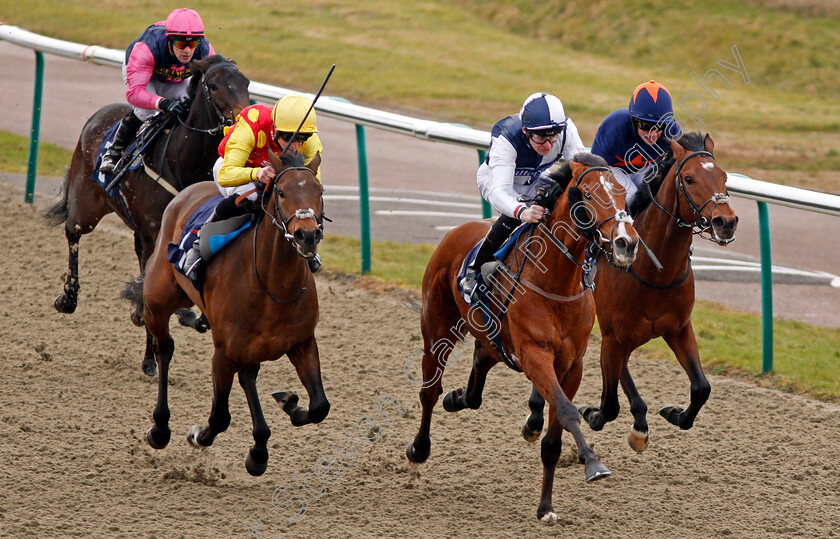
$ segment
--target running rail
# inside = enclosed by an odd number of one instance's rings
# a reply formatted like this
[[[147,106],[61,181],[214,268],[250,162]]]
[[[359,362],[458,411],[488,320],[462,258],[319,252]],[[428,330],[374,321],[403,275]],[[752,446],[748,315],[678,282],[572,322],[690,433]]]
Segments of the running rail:
[[[339,97],[321,96],[314,109],[320,114],[356,125],[360,191],[362,262],[361,273],[371,272],[370,258],[369,202],[367,195],[367,168],[364,126],[376,128],[431,141],[465,146],[478,150],[480,163],[490,143],[490,133],[455,124],[435,122],[355,105]],[[763,355],[763,372],[771,372],[773,363],[772,326],[772,283],[768,203],[836,216],[840,216],[840,196],[760,181],[741,174],[728,173],[727,188],[732,195],[757,201],[759,213],[762,276]],[[40,121],[41,96],[43,81],[43,53],[114,67],[121,68],[125,52],[94,45],[84,45],[42,36],[0,21],[0,39],[34,50],[36,55],[36,74],[26,193],[26,202],[32,203],[34,191]],[[251,81],[249,88],[251,97],[272,103],[283,96],[292,93],[315,97],[311,94]],[[483,215],[490,217],[490,207],[483,201]]]

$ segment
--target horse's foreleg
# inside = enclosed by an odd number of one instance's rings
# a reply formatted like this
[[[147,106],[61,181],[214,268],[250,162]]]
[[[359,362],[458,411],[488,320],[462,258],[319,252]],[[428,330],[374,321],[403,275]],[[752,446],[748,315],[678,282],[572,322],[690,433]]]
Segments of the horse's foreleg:
[[[305,342],[288,352],[288,356],[294,367],[309,396],[309,407],[305,408],[299,405],[297,395],[291,392],[275,392],[272,396],[282,405],[284,412],[289,415],[294,426],[299,426],[323,421],[330,409],[330,404],[325,395],[321,378],[319,354],[316,338],[313,336]]]
[[[648,424],[646,420],[647,406],[645,402],[640,395],[629,372],[628,361],[625,361],[621,371],[620,381],[623,390],[628,398],[630,405],[630,411],[634,418],[634,423],[628,435],[628,443],[636,452],[643,452],[648,448],[649,432]]]
[[[146,439],[150,446],[156,449],[162,449],[169,443],[171,432],[168,425],[170,417],[170,411],[168,405],[168,370],[174,349],[174,341],[167,333],[166,337],[154,338],[154,354],[157,362],[159,375],[158,386],[158,398],[153,414],[154,424],[147,432]],[[147,340],[150,335],[147,329]]]
[[[248,366],[239,371],[239,382],[245,393],[252,419],[254,440],[255,444],[250,450],[245,460],[246,470],[253,476],[260,476],[265,472],[268,460],[267,441],[271,433],[263,414],[257,392],[256,383],[257,376],[261,365],[257,363]]]
[[[539,438],[544,425],[544,410],[545,400],[534,385],[528,402],[530,413],[526,418],[521,427],[521,433],[524,439],[529,442],[536,442]]]
[[[229,396],[236,370],[229,358],[217,348],[212,359],[212,375],[214,391],[213,402],[207,427],[201,428],[196,425],[192,426],[187,438],[188,443],[197,448],[210,446],[218,434],[225,431],[229,427],[231,419],[229,411]]]
[[[618,397],[618,386],[622,368],[630,354],[623,353],[613,335],[604,335],[601,348],[600,359],[602,378],[602,391],[600,407],[589,407],[583,406],[579,408],[580,413],[587,422],[591,429],[598,431],[602,429],[606,423],[616,419],[620,409]]]
[[[64,292],[55,299],[54,304],[57,311],[68,314],[73,313],[77,306],[79,288],[78,265],[78,259],[80,235],[65,228],[65,233],[68,245],[69,254],[68,263],[68,272],[65,279]]]
[[[443,401],[444,410],[451,412],[461,411],[465,408],[478,409],[482,401],[482,396],[487,374],[492,367],[498,362],[476,339],[473,360],[473,364],[467,388],[459,388],[445,394]]]
[[[706,378],[699,360],[699,353],[695,335],[690,321],[677,332],[662,336],[689,377],[691,385],[690,402],[688,409],[684,410],[678,406],[667,406],[660,409],[660,414],[670,422],[684,430],[690,429],[699,411],[708,399],[711,390],[710,385]]]

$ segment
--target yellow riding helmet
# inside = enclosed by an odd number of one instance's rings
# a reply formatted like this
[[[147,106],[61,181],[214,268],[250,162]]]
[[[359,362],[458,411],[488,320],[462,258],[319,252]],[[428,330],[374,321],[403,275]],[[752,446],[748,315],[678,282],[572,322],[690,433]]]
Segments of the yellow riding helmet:
[[[279,100],[275,105],[272,112],[272,118],[277,131],[293,133],[300,127],[300,133],[317,133],[316,118],[316,114],[314,108],[307,114],[312,104],[311,100],[301,95],[286,95]],[[301,125],[306,114],[306,121]]]

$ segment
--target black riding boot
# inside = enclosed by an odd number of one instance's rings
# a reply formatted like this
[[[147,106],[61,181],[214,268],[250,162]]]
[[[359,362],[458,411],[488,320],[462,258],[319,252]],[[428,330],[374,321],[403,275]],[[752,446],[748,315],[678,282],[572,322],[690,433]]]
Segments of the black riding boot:
[[[515,228],[521,224],[521,220],[502,214],[491,227],[477,252],[474,260],[467,268],[465,275],[460,284],[464,292],[468,297],[472,297],[476,287],[476,277],[482,265],[492,260],[494,253],[498,251]]]
[[[107,174],[114,174],[115,168],[128,144],[133,140],[143,123],[134,113],[133,109],[122,119],[116,132],[112,143],[102,158],[101,164],[99,168],[99,172]]]
[[[236,205],[236,200],[239,195],[233,195],[223,199],[216,207],[211,215],[202,226],[202,230],[207,223],[216,222],[243,215],[249,211],[246,207]],[[195,280],[197,265],[201,260],[199,244],[199,239],[196,239],[190,249],[186,254],[183,266],[185,273],[189,279]]]

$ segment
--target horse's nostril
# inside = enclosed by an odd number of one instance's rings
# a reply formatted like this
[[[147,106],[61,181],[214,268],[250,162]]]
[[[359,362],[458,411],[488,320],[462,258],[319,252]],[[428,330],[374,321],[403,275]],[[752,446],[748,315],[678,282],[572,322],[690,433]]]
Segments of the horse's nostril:
[[[711,223],[714,228],[716,229],[720,229],[726,226],[726,221],[724,218],[720,217],[717,217],[713,218]]]
[[[294,234],[294,238],[297,243],[301,244],[305,241],[306,237],[305,233],[303,230],[299,229],[297,230],[296,230]]]
[[[617,238],[614,242],[614,247],[618,250],[622,252],[626,251],[628,246],[626,239],[622,238]]]

